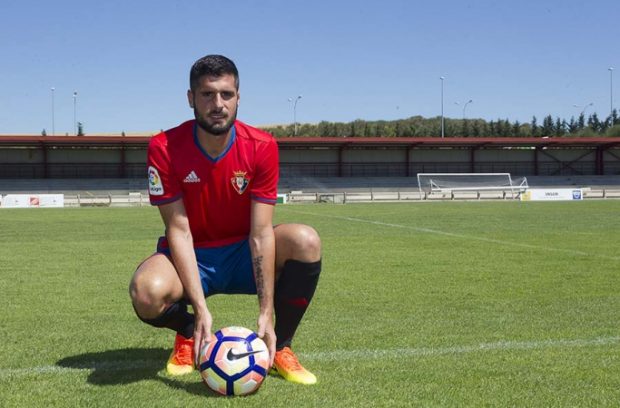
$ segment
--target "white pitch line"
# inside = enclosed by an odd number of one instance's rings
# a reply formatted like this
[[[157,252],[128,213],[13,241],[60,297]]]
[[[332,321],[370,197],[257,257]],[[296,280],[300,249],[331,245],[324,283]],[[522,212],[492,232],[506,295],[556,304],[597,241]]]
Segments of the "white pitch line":
[[[480,352],[493,351],[534,350],[553,348],[586,347],[611,345],[620,343],[620,337],[598,337],[600,338],[588,339],[527,341],[502,341],[490,343],[483,343],[471,346],[467,346],[408,348],[377,350],[338,350],[325,352],[305,353],[300,353],[300,355],[310,360],[318,360],[322,361],[331,360],[369,359],[386,358],[411,357],[427,357],[456,354],[464,354]]]
[[[593,257],[616,261],[620,261],[620,257],[609,256],[600,254],[594,254],[582,251],[569,249],[549,247],[494,239],[471,235],[461,234],[426,228],[376,221],[350,217],[325,214],[321,214],[303,211],[293,210],[287,208],[287,210],[296,213],[321,217],[325,217],[370,224],[411,230],[426,233],[446,236],[456,238],[471,240],[475,240],[494,244],[512,246],[530,249],[566,253],[571,255],[575,255]]]
[[[620,335],[611,337],[601,337],[590,339],[565,339],[530,341],[503,341],[466,346],[432,347],[388,349],[344,350],[336,350],[321,352],[302,352],[298,354],[305,359],[316,361],[333,361],[361,359],[366,360],[388,358],[432,357],[436,356],[466,354],[480,352],[501,351],[538,350],[553,348],[599,347],[620,344]],[[68,374],[97,371],[110,371],[110,372],[153,368],[157,369],[163,369],[164,361],[148,360],[117,360],[119,361],[79,362],[81,367],[47,366],[19,368],[8,368],[0,369],[0,380],[36,375],[53,374]]]

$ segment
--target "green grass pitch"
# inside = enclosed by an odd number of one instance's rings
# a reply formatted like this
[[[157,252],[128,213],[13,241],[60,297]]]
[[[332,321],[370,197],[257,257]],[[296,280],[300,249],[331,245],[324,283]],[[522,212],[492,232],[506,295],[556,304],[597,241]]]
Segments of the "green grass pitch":
[[[319,376],[317,386],[299,386],[270,375],[256,395],[238,398],[218,397],[203,386],[197,373],[179,378],[169,377],[162,371],[174,339],[171,332],[146,326],[134,316],[126,287],[136,265],[151,253],[163,228],[156,208],[8,209],[0,210],[0,407],[162,407],[225,406],[305,407],[512,406],[543,407],[560,406],[618,406],[620,396],[620,200],[552,203],[485,202],[396,203],[335,205],[279,205],[276,211],[276,222],[302,222],[314,226],[322,236],[324,269],[315,298],[293,344],[306,366]],[[257,304],[254,296],[216,296],[208,300],[216,328],[234,324],[255,328]]]

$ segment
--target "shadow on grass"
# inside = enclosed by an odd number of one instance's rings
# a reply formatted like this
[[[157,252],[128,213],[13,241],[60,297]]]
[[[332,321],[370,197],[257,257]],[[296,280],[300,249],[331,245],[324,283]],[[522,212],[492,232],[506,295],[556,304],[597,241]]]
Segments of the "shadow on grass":
[[[146,380],[157,380],[172,388],[183,390],[191,394],[212,397],[220,397],[218,393],[213,392],[200,381],[198,377],[187,375],[179,378],[169,377],[165,373],[161,373],[169,356],[170,350],[161,348],[128,348],[81,354],[63,358],[55,364],[60,367],[81,370],[91,370],[86,381],[94,385],[102,386],[128,384]]]

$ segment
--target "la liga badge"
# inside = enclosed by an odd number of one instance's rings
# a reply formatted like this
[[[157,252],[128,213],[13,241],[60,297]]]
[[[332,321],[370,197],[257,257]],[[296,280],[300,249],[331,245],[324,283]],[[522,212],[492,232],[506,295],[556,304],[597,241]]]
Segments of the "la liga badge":
[[[149,166],[148,169],[149,191],[150,195],[159,196],[164,194],[164,190],[162,182],[158,172],[156,168],[152,166]]]
[[[231,178],[231,183],[233,187],[237,192],[240,195],[244,193],[246,189],[249,184],[250,179],[246,176],[247,172],[239,171],[235,171],[234,173],[234,177]]]

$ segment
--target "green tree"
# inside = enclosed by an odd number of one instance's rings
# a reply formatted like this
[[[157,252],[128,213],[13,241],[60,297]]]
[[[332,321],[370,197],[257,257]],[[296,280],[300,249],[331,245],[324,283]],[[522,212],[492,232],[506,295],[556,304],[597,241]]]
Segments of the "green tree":
[[[289,133],[285,128],[281,126],[276,126],[278,127],[271,127],[263,129],[277,138],[281,137],[285,137],[292,136],[292,133]]]
[[[502,123],[501,135],[505,137],[510,137],[512,132],[512,127],[509,120],[507,119],[505,120],[503,120]]]
[[[334,136],[339,137],[349,137],[350,135],[350,127],[345,123],[339,122],[335,124],[335,132]]]
[[[610,114],[605,120],[601,122],[600,133],[605,133],[606,130],[612,126],[613,119]]]
[[[298,123],[298,136],[312,137],[317,136],[318,136],[318,130],[316,126],[306,123],[300,126]]]
[[[469,137],[470,135],[470,127],[469,122],[467,119],[463,119],[465,120],[462,120],[461,132],[461,136],[464,137]]]
[[[368,122],[365,128],[365,136],[367,137],[371,137],[376,136],[376,126],[374,122]]]
[[[577,137],[594,137],[599,135],[590,127],[585,127],[584,129],[579,130],[576,134]]]
[[[570,122],[568,123],[567,128],[568,133],[572,135],[573,134],[578,130],[578,124],[575,120],[574,116],[571,116]]]
[[[489,137],[493,137],[496,136],[496,126],[494,121],[492,120],[489,122],[488,122],[485,134],[485,136]]]
[[[324,137],[330,136],[332,133],[332,129],[331,131],[332,124],[326,121],[322,121],[317,125],[318,129],[318,135]]]
[[[366,132],[367,122],[363,120],[359,119],[356,119],[352,124],[352,136],[361,137],[365,136]]]
[[[599,133],[601,130],[602,126],[597,114],[594,112],[595,113],[591,114],[588,120],[588,127],[594,131],[595,133]]]
[[[541,130],[541,136],[546,137],[547,137],[551,136],[554,132],[554,124],[553,119],[551,115],[547,115],[543,120],[543,124]]]
[[[534,137],[538,137],[540,133],[540,130],[538,125],[536,116],[533,116],[531,123],[531,136]]]
[[[415,136],[415,129],[414,125],[405,121],[400,127],[401,131],[401,135],[399,136],[406,137],[411,137]]]
[[[606,131],[605,136],[610,137],[620,137],[620,123],[612,127],[611,127]]]
[[[559,137],[564,135],[566,127],[566,120],[561,120],[558,116],[555,123],[554,130],[555,135]]]
[[[618,113],[615,109],[605,122],[601,122],[596,114],[592,114],[587,121],[582,112],[577,120],[572,116],[569,122],[559,117],[554,120],[551,115],[545,116],[542,127],[538,125],[536,116],[532,117],[531,123],[511,122],[507,119],[502,119],[487,121],[480,119],[444,119],[445,135],[449,137],[504,137],[508,136],[523,137],[555,136],[605,134],[607,129],[611,128],[613,123],[620,124]],[[322,121],[316,125],[310,124],[304,124],[298,127],[298,136],[325,137],[423,137],[436,136],[441,126],[440,117],[426,118],[419,116],[414,116],[409,118],[390,121],[381,120],[375,121],[366,121],[360,118],[348,123]],[[276,137],[288,137],[294,135],[294,125],[285,125],[263,128]]]
[[[384,129],[384,136],[387,137],[395,137],[396,135],[396,124],[393,122],[386,122]]]
[[[578,119],[577,124],[577,130],[581,130],[585,128],[586,125],[585,116],[583,112],[581,112]]]
[[[480,137],[482,132],[481,129],[480,125],[478,121],[474,121],[472,125],[471,133],[473,137]]]
[[[395,136],[397,137],[401,137],[403,132],[402,127],[401,121],[396,121],[394,124],[395,132]]]

